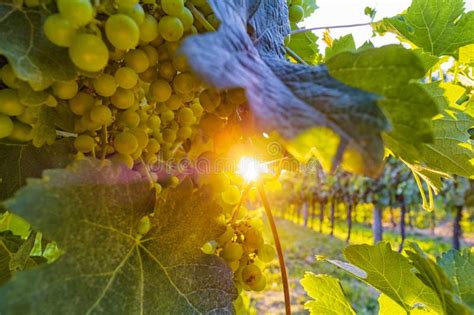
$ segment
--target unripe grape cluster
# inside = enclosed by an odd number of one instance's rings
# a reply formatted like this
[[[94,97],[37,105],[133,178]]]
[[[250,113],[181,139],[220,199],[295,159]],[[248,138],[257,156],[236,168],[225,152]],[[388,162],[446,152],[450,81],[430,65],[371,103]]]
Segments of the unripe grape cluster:
[[[54,82],[42,91],[48,93],[48,100],[41,106],[64,107],[72,113],[74,130],[62,130],[77,136],[73,143],[79,154],[111,159],[125,164],[132,169],[138,162],[152,165],[158,161],[186,155],[186,151],[183,146],[197,136],[211,138],[226,125],[229,117],[235,114],[237,107],[246,101],[242,91],[218,92],[206,86],[191,72],[185,56],[179,53],[180,42],[187,36],[206,31],[200,23],[195,21],[192,13],[184,0],[126,0],[102,1],[96,6],[89,0],[55,0],[57,11],[46,18],[43,27],[44,35],[54,44],[67,49],[71,60],[81,74],[74,80],[63,82]],[[22,103],[20,85],[29,83],[20,80],[11,65],[7,63],[0,69],[0,77],[4,88],[0,90],[0,137],[19,142],[29,142],[32,138],[32,130],[38,119],[39,106],[31,107]],[[211,25],[215,17],[207,1],[191,1],[208,19]]]

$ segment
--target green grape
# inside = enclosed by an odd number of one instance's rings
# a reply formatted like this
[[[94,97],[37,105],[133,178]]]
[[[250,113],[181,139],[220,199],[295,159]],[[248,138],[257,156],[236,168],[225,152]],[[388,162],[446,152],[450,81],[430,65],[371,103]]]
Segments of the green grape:
[[[203,253],[210,255],[214,254],[216,250],[216,244],[213,242],[211,241],[204,244],[201,249]]]
[[[0,139],[3,138],[7,137],[12,133],[14,125],[10,117],[6,115],[0,114]]]
[[[180,108],[184,103],[182,98],[180,95],[176,94],[172,94],[168,100],[165,103],[168,109],[172,110],[176,110]]]
[[[141,48],[146,54],[148,58],[149,62],[149,66],[152,67],[158,65],[159,59],[159,57],[158,52],[156,48],[150,45],[146,45],[148,46],[141,47]]]
[[[217,238],[216,240],[218,243],[218,244],[222,245],[226,243],[232,239],[234,235],[234,231],[232,227],[228,225],[226,227],[226,231]]]
[[[119,6],[119,13],[125,14],[133,19],[137,25],[138,26],[139,26],[144,23],[145,17],[145,12],[143,8],[140,4],[137,3],[131,7],[123,7]]]
[[[130,132],[134,134],[137,140],[139,150],[140,149],[144,149],[147,147],[149,140],[148,135],[144,130],[140,129],[134,129]]]
[[[160,76],[169,81],[172,81],[176,74],[177,74],[177,70],[174,67],[172,63],[173,62],[167,61],[161,64],[159,68],[159,72]]]
[[[97,36],[89,34],[76,34],[73,39],[71,46],[69,48],[69,56],[75,65],[82,70],[90,72],[96,72],[102,70],[108,64],[109,53],[105,43]]]
[[[258,255],[259,259],[266,263],[269,263],[274,260],[275,256],[275,252],[274,247],[268,244],[261,244],[258,249]]]
[[[177,133],[177,137],[181,140],[183,140],[191,138],[193,132],[192,128],[188,126],[183,126],[185,127],[180,128]]]
[[[206,15],[206,20],[217,30],[219,27],[221,23],[220,21],[215,14],[212,13],[207,16]]]
[[[124,58],[126,66],[132,69],[137,73],[141,73],[145,71],[149,68],[150,64],[147,55],[143,50],[139,49],[129,51]]]
[[[179,15],[184,8],[184,0],[161,0],[161,6],[163,10],[166,14],[175,16]]]
[[[168,110],[161,113],[161,121],[164,123],[168,123],[173,120],[174,120],[175,116],[174,112],[172,110]]]
[[[164,39],[171,42],[178,41],[182,38],[184,32],[184,28],[183,24],[179,18],[171,16],[166,16],[161,18],[158,25],[159,33]]]
[[[119,120],[120,124],[125,126],[126,127],[131,128],[137,128],[140,122],[140,119],[139,115],[133,110],[129,109],[125,111],[120,115]]]
[[[27,142],[32,140],[33,136],[32,131],[32,127],[29,125],[16,121],[14,121],[13,124],[13,129],[12,129],[8,138],[14,141],[21,142]]]
[[[19,97],[16,90],[11,89],[2,89],[4,90],[0,90],[0,113],[10,116],[17,116],[21,115],[24,111],[24,107],[20,102]]]
[[[151,83],[149,90],[150,95],[157,101],[160,102],[165,102],[171,97],[172,93],[172,89],[170,85],[167,81],[159,79]]]
[[[133,92],[133,91],[121,88],[118,88],[117,90],[111,98],[111,103],[116,107],[119,109],[127,109],[133,106],[135,102],[135,96]]]
[[[201,105],[206,111],[210,113],[214,112],[216,108],[220,105],[221,101],[221,96],[219,92],[213,89],[207,89],[203,91],[202,91],[199,97],[199,100]]]
[[[151,138],[153,139],[149,139],[148,144],[146,148],[147,151],[155,154],[159,152],[161,147],[159,142],[155,139]]]
[[[117,49],[115,49],[110,52],[109,56],[111,60],[119,62],[123,59],[126,53],[126,51]]]
[[[57,4],[60,14],[74,25],[77,26],[83,26],[91,22],[94,16],[94,10],[89,0],[56,0]]]
[[[207,114],[203,116],[202,115],[200,122],[200,126],[206,135],[211,136],[222,129],[226,122],[215,115],[211,114]]]
[[[19,121],[23,122],[23,123],[32,125],[37,122],[38,116],[37,107],[26,107],[23,113],[20,115],[16,117]]]
[[[35,7],[41,5],[40,0],[25,0],[24,3],[27,7]]]
[[[114,77],[119,87],[126,89],[130,89],[134,87],[138,82],[138,76],[136,72],[132,69],[128,67],[120,67],[115,73]]]
[[[120,154],[120,153],[115,155],[110,159],[114,162],[118,164],[122,164],[126,166],[127,168],[132,169],[134,165],[134,161],[132,157],[130,155],[126,154]]]
[[[179,123],[184,126],[188,126],[194,123],[195,121],[194,115],[193,111],[189,108],[184,108],[180,109],[177,116],[178,120]]]
[[[237,106],[246,103],[247,101],[245,93],[245,91],[246,90],[238,88],[240,89],[232,89],[227,91],[226,97],[226,101],[227,101]]]
[[[243,283],[247,285],[252,288],[252,286],[255,286],[261,279],[263,275],[259,267],[253,264],[243,267],[241,274],[242,279]]]
[[[83,131],[95,131],[101,128],[102,127],[101,125],[97,123],[92,121],[89,116],[90,115],[84,114],[81,118],[80,120],[82,128],[85,130]]]
[[[83,92],[78,92],[73,98],[69,100],[69,106],[72,112],[77,115],[83,115],[88,111],[94,106],[95,102],[94,98],[90,94]]]
[[[122,154],[129,155],[133,154],[138,148],[138,143],[137,139],[134,134],[125,131],[115,136],[114,143],[114,147],[117,152]]]
[[[87,135],[79,135],[74,141],[74,147],[80,152],[87,153],[93,151],[95,147],[95,141],[91,136]]]
[[[303,19],[304,15],[304,9],[299,5],[291,5],[289,8],[289,20],[293,23],[297,23],[301,21]]]
[[[261,232],[254,228],[249,228],[245,233],[244,246],[247,251],[252,252],[259,248],[259,247],[263,242],[263,238],[261,234]]]
[[[146,234],[150,231],[152,226],[151,221],[149,216],[146,216],[142,217],[138,224],[137,228],[137,232],[141,235],[145,235]]]
[[[100,105],[98,106],[94,106],[91,110],[89,114],[91,121],[100,125],[105,125],[107,126],[111,124],[113,120],[112,113],[110,109],[106,106]]]
[[[148,14],[147,14],[143,22],[139,27],[140,31],[140,40],[143,42],[150,42],[154,40],[158,37],[159,33],[157,20],[152,16]]]
[[[18,89],[19,87],[19,81],[14,71],[12,66],[10,64],[6,64],[6,65],[2,67],[0,72],[2,81],[7,85],[7,87],[14,89]]]
[[[174,78],[173,83],[174,90],[182,94],[185,94],[193,91],[194,83],[194,78],[192,74],[188,73],[180,73]]]
[[[137,148],[131,155],[131,157],[135,160],[141,159],[140,158],[142,154],[142,150],[139,148]]]
[[[189,108],[193,111],[195,117],[201,117],[201,116],[204,111],[204,110],[199,102],[194,102],[196,103],[192,103]]]
[[[48,16],[44,23],[43,27],[44,33],[49,40],[54,44],[61,47],[67,47],[71,46],[73,38],[76,32],[75,28],[70,22],[70,21],[59,14],[55,14]]]
[[[236,111],[236,106],[232,103],[227,101],[222,103],[221,104],[215,111],[215,112],[218,116],[222,118],[226,118],[230,116]]]
[[[139,78],[143,81],[147,83],[150,83],[158,79],[158,69],[155,67],[150,67],[145,71],[139,74]]]
[[[130,8],[134,6],[139,3],[139,0],[115,0],[116,3],[119,8]]]
[[[287,35],[284,39],[284,42],[285,46],[289,46],[291,42],[291,34]]]
[[[222,198],[225,203],[229,205],[235,205],[238,203],[239,203],[241,196],[241,192],[239,188],[236,186],[232,185],[228,187],[227,187],[225,191],[223,192],[222,193]]]
[[[254,283],[250,286],[249,286],[253,291],[260,292],[264,290],[266,286],[267,280],[266,282],[266,278],[263,274],[258,281]]]
[[[159,56],[159,60],[160,62],[164,62],[170,59],[171,58],[165,45],[163,44],[159,46],[154,46],[158,49],[157,50]]]
[[[228,242],[224,247],[220,255],[223,258],[227,261],[234,261],[239,260],[242,256],[244,252],[241,244],[232,242]]]
[[[58,104],[58,102],[56,98],[52,95],[48,95],[47,99],[46,100],[45,105],[49,107],[56,107]]]
[[[108,18],[105,24],[105,29],[106,35],[108,39],[113,46],[118,49],[124,50],[128,50],[134,48],[138,45],[140,34],[139,27],[133,19],[127,15],[123,14],[115,14]]]
[[[184,28],[184,31],[189,31],[193,25],[194,21],[194,18],[192,13],[188,8],[184,7],[179,14],[176,15],[176,17],[178,17],[182,23]]]
[[[177,132],[174,130],[170,128],[166,128],[168,129],[163,130],[162,134],[163,136],[163,140],[168,143],[174,143],[177,137]]]
[[[161,120],[159,116],[155,115],[152,115],[147,122],[147,125],[150,129],[155,130],[159,129],[161,125]]]
[[[93,86],[97,94],[104,97],[109,97],[113,95],[116,91],[117,89],[117,82],[116,82],[114,77],[109,74],[104,73],[94,79],[93,84]]]
[[[52,87],[53,91],[53,94],[57,97],[64,100],[68,100],[73,98],[78,92],[79,87],[76,81],[60,81],[53,83]]]
[[[172,63],[175,69],[181,72],[185,72],[189,71],[189,67],[186,56],[182,54],[178,54],[173,58]]]

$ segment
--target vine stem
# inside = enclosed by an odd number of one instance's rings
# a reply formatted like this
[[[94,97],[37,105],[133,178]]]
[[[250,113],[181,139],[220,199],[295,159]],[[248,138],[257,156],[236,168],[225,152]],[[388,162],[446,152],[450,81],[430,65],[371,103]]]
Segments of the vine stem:
[[[297,54],[291,49],[289,47],[285,46],[285,49],[288,55],[289,55],[293,58],[299,63],[302,64],[307,65],[307,63]]]
[[[320,27],[306,28],[295,30],[290,33],[291,35],[308,32],[312,31],[330,29],[347,28],[363,26],[368,26],[372,24],[372,22],[368,22],[364,23],[358,23],[356,24],[342,25],[326,26]]]
[[[288,278],[283,252],[280,241],[277,228],[272,213],[263,185],[263,181],[259,180],[257,183],[257,189],[261,199],[269,221],[271,228],[278,256],[279,262],[284,293],[285,307],[285,315],[291,315],[291,305]]]
[[[202,13],[190,2],[188,1],[186,5],[190,10],[194,16],[204,27],[208,32],[215,32],[216,30],[206,19]]]

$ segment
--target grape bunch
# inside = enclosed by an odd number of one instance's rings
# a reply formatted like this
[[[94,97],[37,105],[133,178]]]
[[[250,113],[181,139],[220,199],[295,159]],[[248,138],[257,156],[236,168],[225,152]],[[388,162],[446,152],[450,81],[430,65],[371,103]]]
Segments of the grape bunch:
[[[219,92],[204,85],[190,70],[185,56],[179,53],[180,42],[187,36],[206,31],[205,27],[195,19],[184,0],[147,0],[143,1],[131,0],[100,1],[95,7],[90,0],[55,0],[57,12],[49,15],[44,22],[43,31],[49,41],[68,50],[69,57],[78,70],[79,76],[74,80],[63,82],[53,82],[42,90],[49,96],[42,106],[49,106],[58,111],[66,109],[72,115],[73,130],[60,130],[75,135],[74,146],[79,153],[78,157],[89,156],[105,158],[120,162],[131,168],[139,164],[152,165],[157,162],[185,156],[194,138],[211,138],[223,128],[239,106],[245,102],[245,96],[241,89]],[[21,85],[28,84],[17,77],[14,69],[9,63],[0,69],[1,82],[6,87],[0,90],[0,137],[19,142],[29,142],[32,138],[32,130],[38,122],[38,107],[29,107],[21,102]],[[192,4],[206,17],[208,23],[217,28],[219,23],[207,2],[202,0],[192,0]],[[28,6],[39,5],[34,1],[29,1]]]
[[[271,262],[275,257],[275,251],[273,246],[265,242],[262,235],[263,223],[260,211],[256,210],[251,211],[241,204],[242,195],[240,185],[236,185],[232,180],[221,179],[219,182],[221,186],[219,199],[224,211],[222,221],[226,223],[226,231],[216,239],[205,244],[202,249],[205,253],[218,255],[224,259],[230,267],[234,273],[234,280],[239,291],[263,291],[266,285],[266,279],[263,273],[267,263]],[[211,181],[216,182],[215,177]],[[224,177],[227,175],[219,175]]]

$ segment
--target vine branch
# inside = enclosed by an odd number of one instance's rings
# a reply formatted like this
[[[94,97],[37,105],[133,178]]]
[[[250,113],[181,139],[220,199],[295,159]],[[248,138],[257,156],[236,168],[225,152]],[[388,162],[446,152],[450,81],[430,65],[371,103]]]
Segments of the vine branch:
[[[284,291],[285,309],[285,315],[291,315],[291,305],[289,289],[288,278],[283,252],[280,241],[277,228],[272,213],[266,194],[264,190],[263,181],[259,180],[257,183],[257,189],[261,199],[267,216],[270,224],[278,256],[281,273],[283,287]]]
[[[368,26],[372,24],[372,22],[367,22],[365,23],[360,23],[345,25],[324,26],[320,27],[306,28],[295,30],[290,33],[291,35],[308,32],[312,31],[330,29],[347,28],[363,26]]]

